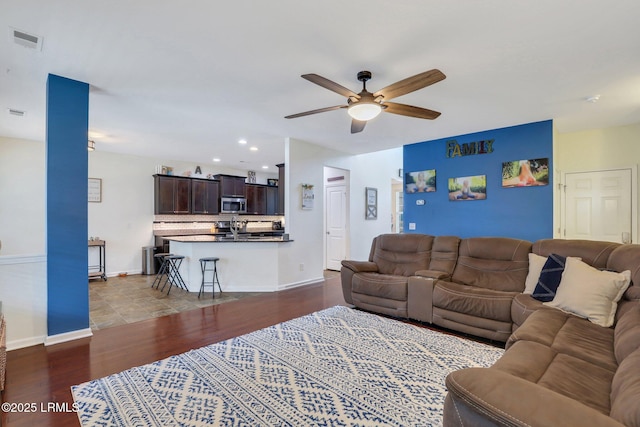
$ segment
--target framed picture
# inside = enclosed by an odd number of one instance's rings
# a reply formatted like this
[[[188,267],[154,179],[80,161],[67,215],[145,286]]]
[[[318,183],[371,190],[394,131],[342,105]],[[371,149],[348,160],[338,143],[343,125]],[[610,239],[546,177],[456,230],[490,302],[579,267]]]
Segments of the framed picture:
[[[449,200],[452,201],[463,201],[482,200],[486,199],[486,175],[477,175],[475,176],[469,176],[453,178],[449,178],[448,182]]]
[[[542,158],[538,159],[530,159],[510,161],[502,163],[502,187],[508,188],[513,187],[539,186],[548,185],[549,181],[549,175],[548,158]]]
[[[88,178],[88,202],[95,202],[100,203],[101,201],[102,179],[98,178]]]
[[[375,188],[366,187],[365,192],[365,202],[366,204],[365,209],[365,220],[373,220],[377,219],[377,189]]]
[[[413,172],[409,172],[405,174],[405,193],[434,192],[436,191],[436,172],[435,168],[430,170],[426,170]]]

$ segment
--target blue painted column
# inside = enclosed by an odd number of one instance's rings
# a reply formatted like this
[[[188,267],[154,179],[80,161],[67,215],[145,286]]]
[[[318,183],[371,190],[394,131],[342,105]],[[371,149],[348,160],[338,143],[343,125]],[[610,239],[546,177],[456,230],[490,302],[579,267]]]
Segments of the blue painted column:
[[[48,336],[89,328],[88,261],[87,235],[88,231],[87,211],[88,177],[88,154],[87,150],[88,124],[89,84],[50,74],[47,81],[46,144],[46,177],[47,217],[46,234],[48,315]]]

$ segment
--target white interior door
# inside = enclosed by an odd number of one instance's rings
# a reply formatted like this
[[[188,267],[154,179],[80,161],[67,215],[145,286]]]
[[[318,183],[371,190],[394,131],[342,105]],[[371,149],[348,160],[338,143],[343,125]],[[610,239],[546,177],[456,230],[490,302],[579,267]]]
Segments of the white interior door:
[[[632,182],[632,169],[618,169],[604,171],[565,173],[565,199],[564,238],[572,239],[600,240],[618,242],[630,242],[633,235],[632,224],[633,207]]]
[[[338,185],[336,186],[327,186],[325,190],[326,210],[326,268],[332,270],[340,270],[341,266],[341,261],[346,257],[347,213],[346,185]]]

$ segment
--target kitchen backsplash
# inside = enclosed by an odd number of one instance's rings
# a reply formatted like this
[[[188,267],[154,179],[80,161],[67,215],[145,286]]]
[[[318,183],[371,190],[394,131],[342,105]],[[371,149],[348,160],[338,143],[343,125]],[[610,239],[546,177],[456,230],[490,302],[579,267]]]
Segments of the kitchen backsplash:
[[[273,221],[280,221],[284,229],[284,216],[239,215],[232,215],[155,215],[154,219],[153,228],[154,234],[159,235],[159,234],[166,235],[167,232],[176,231],[200,231],[210,233],[216,226],[218,221],[230,221],[235,216],[237,220],[247,221],[247,232],[252,232],[271,231]]]

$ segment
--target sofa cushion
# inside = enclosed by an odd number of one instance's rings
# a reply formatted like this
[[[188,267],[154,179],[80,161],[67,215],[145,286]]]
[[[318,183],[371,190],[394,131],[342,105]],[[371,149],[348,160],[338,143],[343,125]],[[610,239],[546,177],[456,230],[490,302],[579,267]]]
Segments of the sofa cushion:
[[[565,256],[579,257],[586,263],[598,269],[603,269],[607,267],[608,258],[616,248],[620,247],[622,244],[611,242],[582,240],[560,239],[543,239],[535,242],[532,247],[532,252],[538,255],[546,257],[553,253]]]
[[[547,258],[540,274],[539,279],[533,292],[532,291],[532,296],[539,301],[546,302],[553,300],[562,278],[562,274],[565,267],[566,257],[556,254],[550,254]]]
[[[619,364],[629,355],[637,350],[640,346],[640,304],[636,304],[626,312],[617,322],[614,332],[614,350],[616,359]]]
[[[432,246],[434,238],[433,236],[418,234],[384,234],[376,237],[372,251],[372,261],[378,265],[378,271],[383,274],[392,275],[409,276],[414,275],[416,271],[429,269]]]
[[[507,322],[511,322],[511,309],[512,301],[517,292],[506,292],[444,281],[438,281],[434,287],[433,296],[433,306],[477,317]]]
[[[528,254],[531,250],[531,243],[527,241],[509,238],[493,237],[476,237],[463,239],[460,244],[458,260],[452,277],[452,281],[472,286],[500,291],[515,292],[522,292],[528,271]]]
[[[407,301],[407,289],[408,277],[382,274],[365,272],[366,273],[357,273],[353,275],[352,282],[352,294],[356,293],[401,301]]]
[[[523,293],[528,294],[532,294],[537,286],[540,275],[545,264],[547,260],[547,258],[533,253],[529,253],[528,256],[529,264],[529,268],[527,276],[525,282],[525,288]]]
[[[434,271],[440,271],[450,276],[453,272],[457,261],[459,248],[460,238],[456,236],[436,236],[433,243],[430,263],[429,270]]]
[[[612,381],[610,398],[611,402],[611,407],[610,416],[628,427],[640,427],[640,405],[638,402],[640,394],[640,371],[637,366],[640,366],[640,348],[628,356],[624,360],[620,365]]]
[[[518,327],[523,324],[532,313],[544,307],[543,303],[533,298],[531,295],[522,293],[515,296],[512,303],[511,316],[514,327]]]
[[[544,304],[553,307],[558,308],[588,319],[595,324],[605,327],[609,327],[613,325],[618,302],[629,285],[630,281],[630,274],[629,270],[620,273],[598,270],[574,258],[567,258],[566,267],[556,294],[553,300]]]

